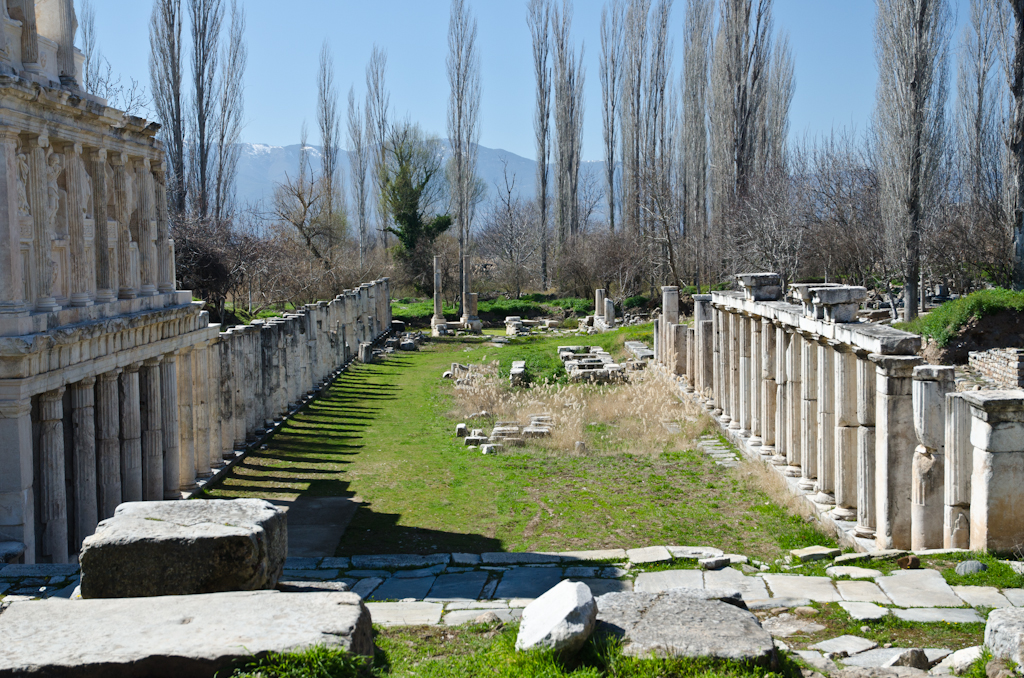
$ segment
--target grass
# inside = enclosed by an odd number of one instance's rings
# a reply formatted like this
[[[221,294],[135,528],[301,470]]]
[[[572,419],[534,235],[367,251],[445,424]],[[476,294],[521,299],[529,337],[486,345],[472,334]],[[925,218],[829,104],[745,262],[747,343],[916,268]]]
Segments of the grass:
[[[705,659],[640,659],[625,656],[617,640],[603,635],[594,635],[574,657],[561,657],[550,651],[517,652],[514,647],[518,625],[485,624],[451,628],[431,627],[376,628],[375,633],[376,653],[371,665],[365,667],[360,675],[343,651],[319,648],[295,655],[277,655],[270,662],[256,663],[235,673],[236,678],[298,678],[298,676],[352,678],[362,675],[377,677],[463,678],[469,676],[489,676],[499,678],[800,678],[800,670],[796,663],[783,655],[777,667],[771,668],[743,662]],[[333,656],[342,657],[334,662],[341,669],[336,673],[326,673],[321,669]],[[310,666],[309,673],[295,673],[296,668]]]
[[[708,545],[770,561],[790,549],[828,541],[812,525],[773,502],[755,479],[723,469],[696,451],[689,436],[635,437],[624,418],[614,426],[587,420],[588,454],[574,455],[571,440],[567,449],[515,448],[504,454],[483,456],[454,437],[455,420],[448,416],[457,405],[452,382],[439,379],[451,363],[506,364],[532,346],[537,358],[566,339],[553,338],[499,348],[455,340],[437,340],[418,353],[393,357],[382,363],[356,366],[343,374],[325,394],[288,421],[269,441],[267,450],[255,451],[203,495],[212,498],[260,497],[281,499],[304,495],[354,497],[361,502],[336,551],[337,555],[392,553],[465,552],[631,548],[659,544]],[[641,325],[587,339],[621,353],[623,342],[651,331]],[[690,435],[700,435],[705,426],[696,424]],[[623,446],[623,437],[637,438]]]
[[[575,298],[554,298],[550,295],[528,294],[519,299],[509,299],[501,298],[478,302],[478,313],[494,316],[501,320],[506,316],[519,316],[528,318],[565,312],[573,312],[577,315],[586,315],[593,312],[594,300]],[[392,314],[394,319],[417,325],[427,324],[433,314],[433,299],[404,298],[392,301]],[[443,309],[446,318],[453,321],[458,319],[458,307],[445,303]]]
[[[1000,288],[995,288],[975,292],[958,299],[944,303],[926,315],[915,319],[909,323],[895,323],[894,327],[932,338],[941,347],[946,346],[959,330],[973,319],[978,319],[1007,310],[1024,311],[1024,292],[1017,292]]]

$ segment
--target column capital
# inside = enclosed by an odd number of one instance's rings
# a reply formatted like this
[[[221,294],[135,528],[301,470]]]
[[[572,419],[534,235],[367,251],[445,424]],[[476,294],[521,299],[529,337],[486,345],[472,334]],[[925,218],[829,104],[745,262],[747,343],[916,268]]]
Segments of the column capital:
[[[116,167],[122,167],[128,163],[128,154],[123,152],[110,152],[108,155],[108,159],[111,164]]]
[[[77,155],[82,155],[84,150],[82,143],[69,141],[63,144],[63,153],[73,153]]]
[[[1024,393],[1018,390],[990,390],[988,391],[968,391],[959,395],[970,405],[974,417],[990,424],[1004,422],[1024,422]]]
[[[34,141],[38,147],[43,148],[48,148],[50,145],[49,138],[44,135],[38,135],[34,140]]]
[[[116,381],[122,371],[121,368],[115,368],[115,369],[99,374],[97,378],[101,382],[105,382]]]
[[[16,142],[20,141],[20,130],[16,127],[8,125],[0,125],[0,140],[7,141],[12,141]]]
[[[97,381],[97,377],[91,376],[83,379],[70,386],[74,389],[78,389],[93,388]]]
[[[62,399],[66,390],[66,386],[62,386],[55,389],[40,394],[40,400],[47,402],[54,402]]]
[[[857,349],[853,346],[844,342],[839,341],[835,340],[829,340],[829,345],[835,350],[840,353],[858,353]]]
[[[144,364],[141,362],[137,362],[125,366],[123,369],[123,372],[129,374],[133,373],[137,373],[141,368]]]
[[[913,368],[923,363],[923,359],[917,356],[892,356],[872,353],[867,358],[877,366],[878,373],[889,378],[911,378],[913,375]]]
[[[101,148],[93,150],[89,153],[90,159],[97,162],[106,162],[108,155],[108,150]]]
[[[158,367],[161,363],[163,359],[163,355],[147,359],[142,363],[144,367]]]
[[[30,398],[25,400],[0,401],[0,418],[7,419],[16,419],[31,415],[32,406]]]

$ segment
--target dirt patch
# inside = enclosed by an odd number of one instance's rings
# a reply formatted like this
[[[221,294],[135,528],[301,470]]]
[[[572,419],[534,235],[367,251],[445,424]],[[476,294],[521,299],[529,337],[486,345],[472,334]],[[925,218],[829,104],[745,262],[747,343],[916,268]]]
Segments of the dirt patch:
[[[1024,346],[1024,313],[1013,310],[1006,310],[980,319],[975,318],[968,322],[945,347],[939,347],[933,340],[929,340],[922,351],[922,356],[931,364],[956,365],[964,365],[968,363],[969,353],[975,351],[986,351],[994,348],[1015,347]]]

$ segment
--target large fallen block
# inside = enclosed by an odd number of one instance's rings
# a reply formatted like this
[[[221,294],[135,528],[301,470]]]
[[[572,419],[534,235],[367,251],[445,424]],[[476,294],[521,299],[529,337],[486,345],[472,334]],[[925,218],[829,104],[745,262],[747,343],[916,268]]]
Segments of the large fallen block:
[[[0,677],[26,675],[69,678],[170,678],[227,675],[234,663],[274,652],[296,651],[315,645],[342,648],[356,654],[371,655],[373,650],[371,614],[354,593],[283,593],[275,591],[259,591],[109,600],[50,600],[12,603],[0,616]]]
[[[124,598],[270,589],[277,584],[287,553],[287,513],[262,499],[239,499],[125,503],[119,506],[113,517],[100,523],[95,534],[84,540],[81,556],[81,591],[83,598]]]

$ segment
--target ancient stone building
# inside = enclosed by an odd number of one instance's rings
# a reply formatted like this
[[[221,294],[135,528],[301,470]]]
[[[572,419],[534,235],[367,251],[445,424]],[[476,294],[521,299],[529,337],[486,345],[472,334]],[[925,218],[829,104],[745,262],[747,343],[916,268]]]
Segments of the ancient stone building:
[[[175,289],[174,244],[169,235],[162,145],[156,138],[158,126],[126,115],[80,89],[83,56],[72,45],[77,27],[72,0],[0,0],[0,295],[0,546],[23,551],[23,562],[66,562],[74,557],[82,540],[123,501],[178,498],[259,431],[271,426],[347,362],[364,342],[372,342],[390,327],[387,280],[367,284],[283,318],[221,332],[186,292]]]

